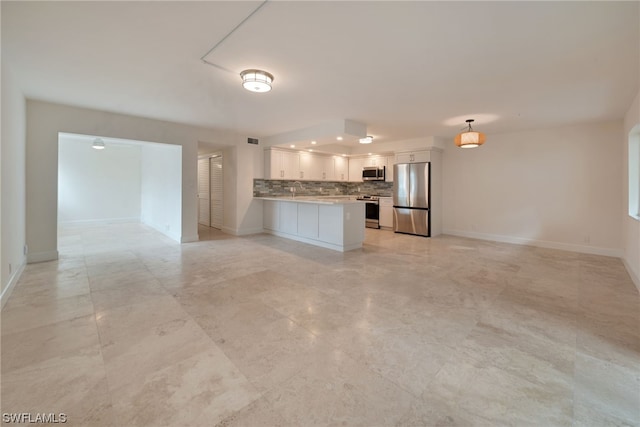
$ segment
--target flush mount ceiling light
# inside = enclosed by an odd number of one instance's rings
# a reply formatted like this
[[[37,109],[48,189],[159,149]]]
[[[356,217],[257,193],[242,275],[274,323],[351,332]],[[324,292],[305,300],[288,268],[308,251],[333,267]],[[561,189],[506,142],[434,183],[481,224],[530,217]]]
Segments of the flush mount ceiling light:
[[[257,92],[261,93],[270,91],[272,89],[271,85],[274,79],[273,75],[265,71],[254,69],[249,69],[241,72],[240,75],[243,81],[243,87],[248,90],[253,92]]]
[[[100,138],[96,138],[93,143],[91,147],[97,150],[101,150],[105,148],[105,146],[104,141]]]
[[[367,136],[363,138],[361,138],[359,139],[359,143],[362,144],[368,144],[372,143],[373,139],[373,137],[371,136]]]
[[[467,119],[468,127],[465,131],[460,133],[455,137],[454,141],[456,145],[461,148],[474,148],[484,144],[486,137],[483,133],[474,131],[471,126],[471,123],[475,121],[472,119]]]

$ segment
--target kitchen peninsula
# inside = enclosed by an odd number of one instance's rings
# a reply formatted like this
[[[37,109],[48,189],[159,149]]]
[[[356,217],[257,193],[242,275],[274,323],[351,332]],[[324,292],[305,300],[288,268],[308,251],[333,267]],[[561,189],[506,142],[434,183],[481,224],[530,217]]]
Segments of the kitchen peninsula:
[[[334,250],[343,252],[361,248],[364,240],[365,226],[365,204],[354,197],[344,196],[274,196],[270,197],[253,197],[263,201],[263,225],[266,232],[279,236]]]

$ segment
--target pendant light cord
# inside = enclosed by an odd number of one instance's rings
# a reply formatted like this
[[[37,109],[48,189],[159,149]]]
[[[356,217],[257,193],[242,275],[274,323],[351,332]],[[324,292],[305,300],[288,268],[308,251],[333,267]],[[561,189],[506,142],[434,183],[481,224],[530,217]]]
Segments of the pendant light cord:
[[[208,51],[200,58],[202,62],[208,65],[230,72],[235,72],[221,66],[208,61],[205,58],[209,55],[220,45],[238,29],[269,1],[265,0],[255,9],[238,24],[217,43]]]

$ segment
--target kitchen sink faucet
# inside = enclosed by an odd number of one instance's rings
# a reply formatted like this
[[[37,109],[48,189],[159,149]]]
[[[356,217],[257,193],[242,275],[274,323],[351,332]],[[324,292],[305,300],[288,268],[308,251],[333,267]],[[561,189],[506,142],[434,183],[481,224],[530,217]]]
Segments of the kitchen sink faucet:
[[[303,190],[304,192],[304,188],[300,181],[295,181],[290,189],[291,193],[292,193],[292,197],[295,197],[296,193],[296,189],[295,185],[298,184],[300,187],[302,192]]]

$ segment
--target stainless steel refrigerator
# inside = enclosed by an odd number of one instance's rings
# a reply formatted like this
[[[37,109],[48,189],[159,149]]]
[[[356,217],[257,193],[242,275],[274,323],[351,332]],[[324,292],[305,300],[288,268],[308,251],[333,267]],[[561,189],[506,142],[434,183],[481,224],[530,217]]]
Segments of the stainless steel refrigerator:
[[[396,164],[393,171],[394,181],[393,204],[393,215],[394,231],[398,233],[406,233],[430,237],[430,163],[425,163],[414,163]]]

